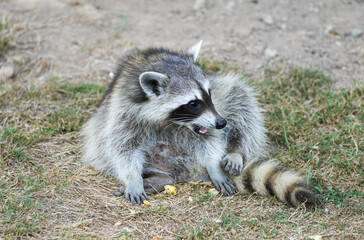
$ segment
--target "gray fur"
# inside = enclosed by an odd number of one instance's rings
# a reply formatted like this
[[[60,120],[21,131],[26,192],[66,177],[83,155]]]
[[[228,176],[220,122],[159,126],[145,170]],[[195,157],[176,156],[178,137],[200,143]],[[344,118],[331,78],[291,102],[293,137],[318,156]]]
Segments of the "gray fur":
[[[125,57],[118,69],[106,95],[98,110],[83,128],[84,143],[84,152],[83,161],[108,174],[117,178],[124,186],[114,193],[120,195],[125,194],[127,200],[133,203],[140,203],[147,198],[146,193],[163,191],[163,186],[178,181],[211,180],[216,188],[224,195],[236,194],[238,188],[243,189],[241,181],[237,183],[234,177],[241,174],[245,165],[264,156],[266,141],[263,112],[257,100],[255,91],[235,75],[207,76],[196,63],[200,45],[187,52],[175,52],[164,49],[151,49],[144,51],[138,51]],[[194,100],[207,99],[211,97],[213,105],[205,102],[203,110],[191,120],[190,115],[176,115],[172,121],[170,113]],[[217,122],[227,120],[227,126],[218,130]],[[211,89],[211,96],[207,93]]]

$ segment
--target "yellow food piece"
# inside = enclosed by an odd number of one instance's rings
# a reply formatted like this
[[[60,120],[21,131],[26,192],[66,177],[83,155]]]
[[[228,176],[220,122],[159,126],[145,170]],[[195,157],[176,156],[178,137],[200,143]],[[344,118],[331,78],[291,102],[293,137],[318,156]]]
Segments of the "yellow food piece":
[[[215,196],[219,194],[219,192],[214,188],[210,188],[208,191],[209,194]]]
[[[144,199],[143,204],[147,206],[151,206],[151,203],[149,201],[145,200]]]
[[[169,185],[165,185],[164,188],[166,193],[170,194],[174,194],[173,195],[177,193],[177,188],[175,186]]]

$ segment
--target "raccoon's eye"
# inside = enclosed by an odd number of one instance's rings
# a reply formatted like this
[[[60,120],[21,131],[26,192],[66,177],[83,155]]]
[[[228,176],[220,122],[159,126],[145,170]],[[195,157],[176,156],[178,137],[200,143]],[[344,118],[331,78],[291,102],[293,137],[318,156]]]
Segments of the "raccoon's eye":
[[[197,106],[199,105],[197,101],[190,101],[188,104],[189,107],[194,109],[195,108],[199,107]]]

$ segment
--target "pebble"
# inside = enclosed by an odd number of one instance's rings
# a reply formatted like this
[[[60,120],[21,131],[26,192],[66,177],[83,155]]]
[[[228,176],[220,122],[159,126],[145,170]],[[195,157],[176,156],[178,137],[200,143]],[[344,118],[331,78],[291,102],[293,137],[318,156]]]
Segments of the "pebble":
[[[280,27],[282,30],[286,30],[287,29],[287,25],[284,23],[280,25]]]
[[[271,49],[267,48],[264,53],[267,58],[272,58],[276,56],[277,56],[277,50],[273,49]]]
[[[206,2],[206,0],[196,0],[193,6],[193,10],[197,11],[202,9],[204,6]]]
[[[334,29],[335,28],[331,25],[327,25],[324,32],[327,34],[329,34],[330,31]]]
[[[263,22],[267,24],[268,25],[272,25],[274,21],[273,20],[272,16],[271,15],[267,15],[263,18]]]
[[[230,10],[232,10],[235,6],[236,5],[234,1],[232,1],[228,2],[225,6],[225,9]]]
[[[319,8],[315,7],[310,7],[309,10],[309,12],[314,13],[319,13]]]
[[[363,31],[361,29],[355,28],[356,29],[352,29],[351,34],[352,37],[359,37],[363,35]]]
[[[0,79],[9,79],[13,77],[15,72],[13,66],[4,66],[0,68]]]

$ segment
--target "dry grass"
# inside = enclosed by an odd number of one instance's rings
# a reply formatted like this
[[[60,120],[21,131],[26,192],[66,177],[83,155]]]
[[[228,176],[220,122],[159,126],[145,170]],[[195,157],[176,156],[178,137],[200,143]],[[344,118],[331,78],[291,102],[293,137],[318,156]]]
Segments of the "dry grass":
[[[12,31],[11,33],[12,28],[9,27],[9,23],[7,19],[6,18],[2,18],[1,20],[0,18],[0,61],[1,59],[13,45],[12,40]]]
[[[91,239],[95,238],[108,239],[306,239],[315,234],[321,235],[326,239],[360,239],[364,236],[363,195],[363,102],[363,83],[341,92],[331,91],[331,80],[317,71],[296,69],[284,74],[280,72],[270,72],[266,74],[266,79],[258,84],[262,94],[261,100],[267,107],[267,117],[271,140],[277,146],[271,155],[293,168],[302,169],[309,175],[314,187],[325,201],[324,207],[317,209],[293,209],[275,200],[254,195],[240,195],[229,197],[212,197],[207,193],[211,183],[194,183],[178,184],[178,193],[174,195],[159,194],[150,197],[151,206],[133,206],[121,198],[114,197],[111,192],[121,185],[114,179],[105,177],[92,169],[81,164],[78,130],[95,109],[104,91],[103,86],[87,83],[70,84],[56,76],[41,84],[29,74],[26,63],[20,63],[23,73],[11,81],[0,81],[0,237],[7,239],[27,238],[40,239]],[[223,71],[227,65],[205,62],[201,65],[215,71]],[[39,59],[38,66],[43,65]]]

